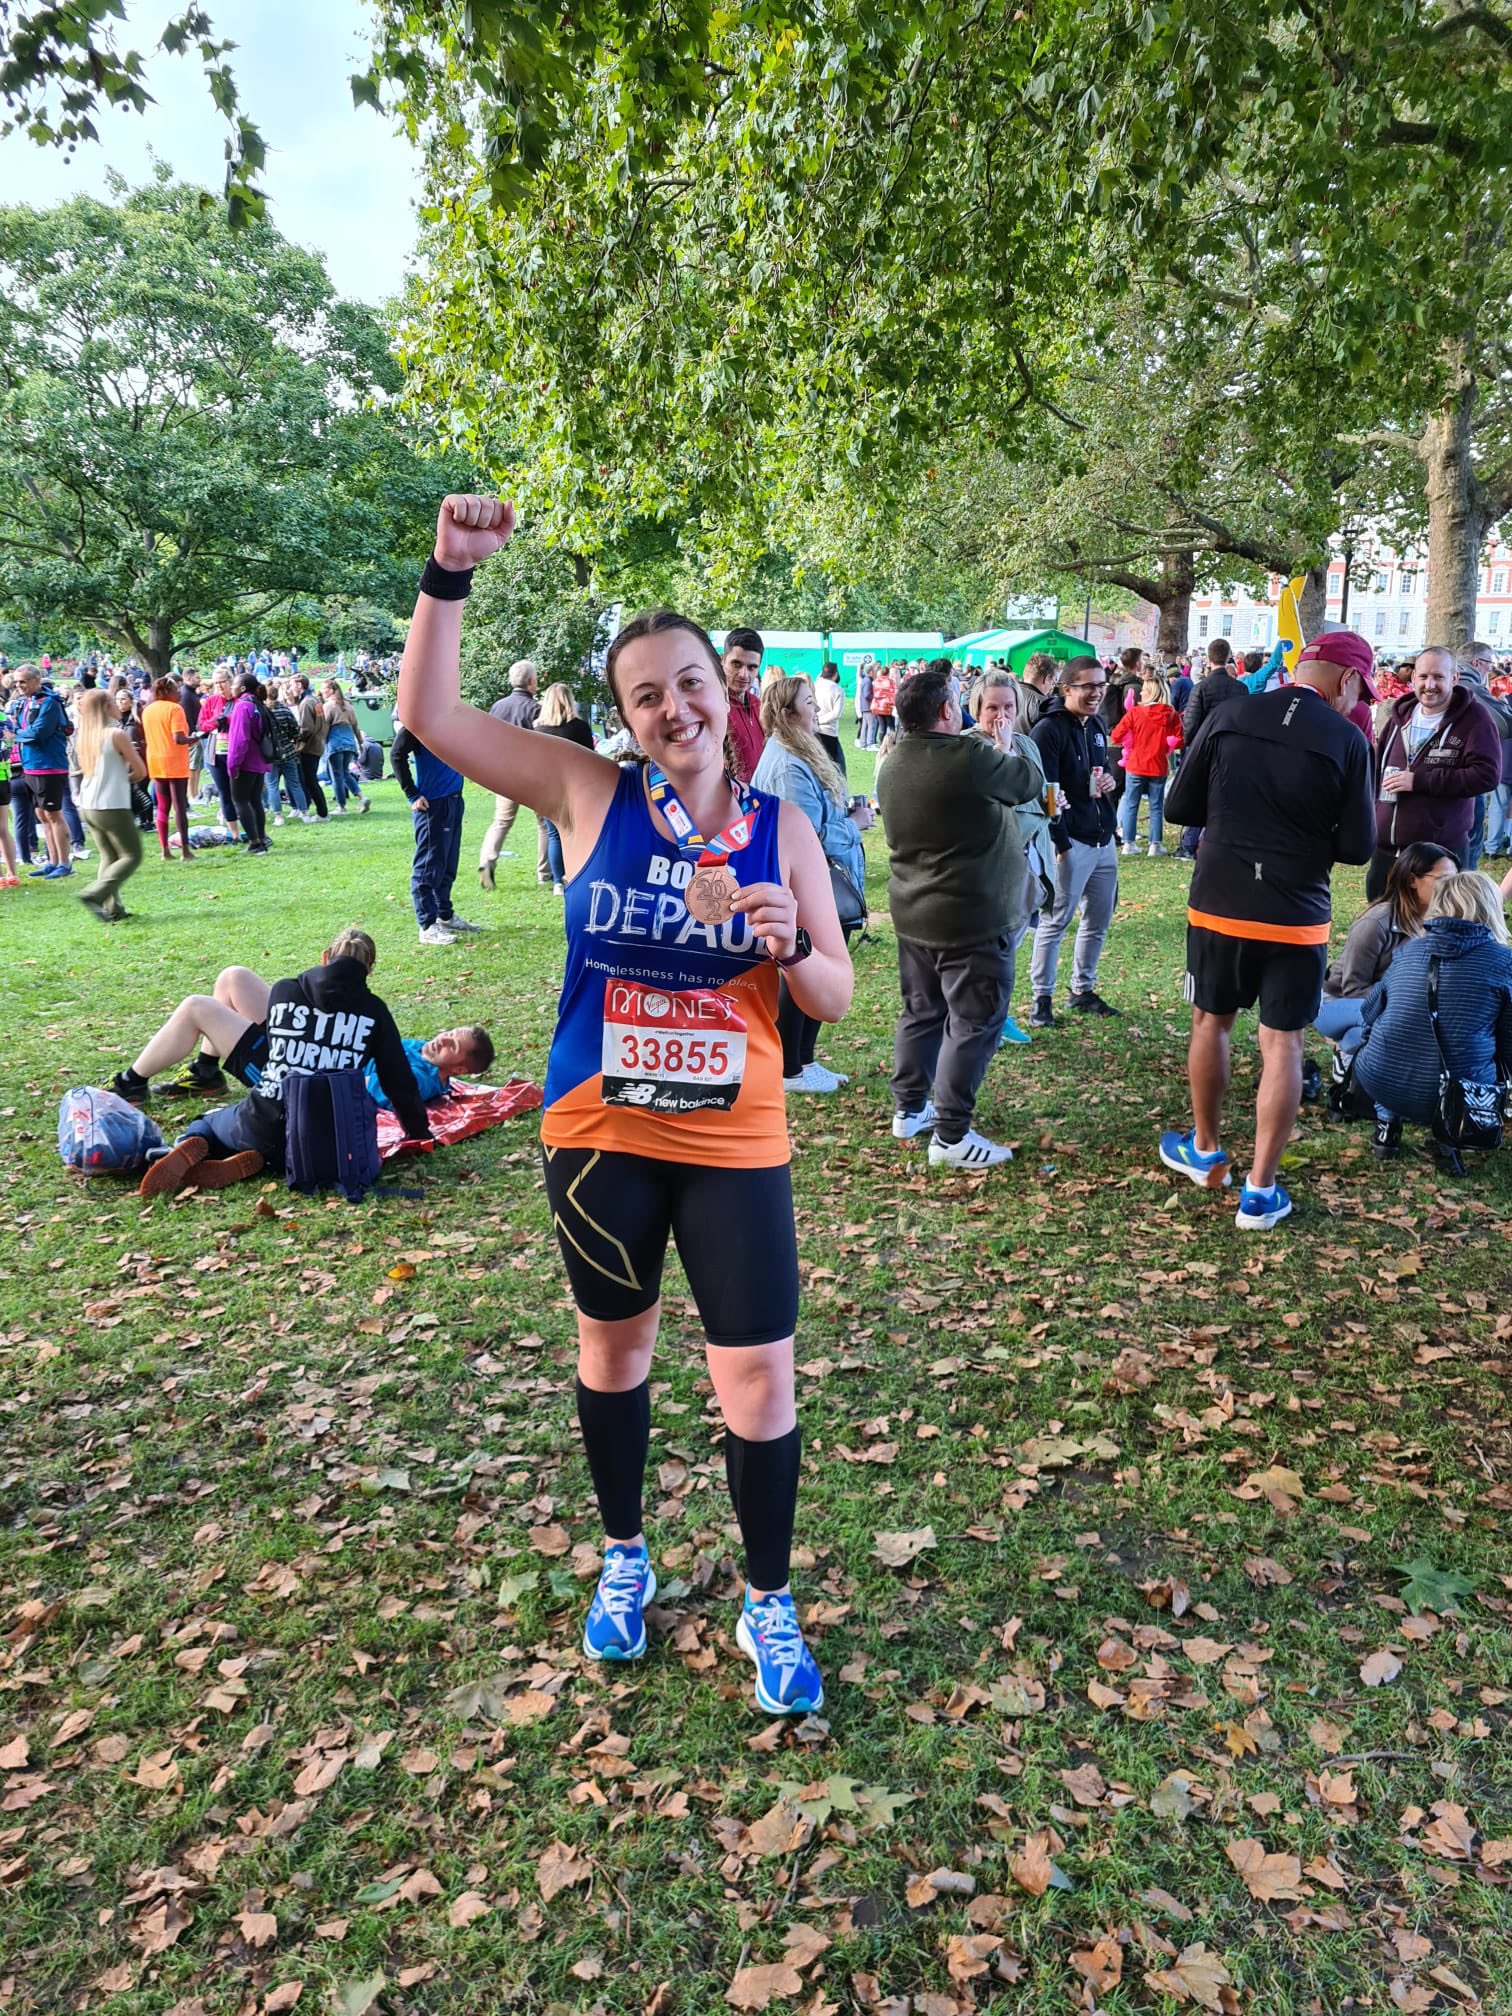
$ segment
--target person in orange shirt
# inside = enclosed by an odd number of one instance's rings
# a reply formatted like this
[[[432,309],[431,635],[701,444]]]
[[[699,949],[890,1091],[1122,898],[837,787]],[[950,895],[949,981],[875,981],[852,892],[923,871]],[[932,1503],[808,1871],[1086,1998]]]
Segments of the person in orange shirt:
[[[147,751],[147,768],[154,790],[157,832],[164,861],[171,860],[168,832],[169,808],[173,811],[183,862],[191,860],[188,815],[188,783],[190,771],[190,737],[186,712],[180,703],[178,683],[169,676],[154,680],[152,700],[141,713]]]

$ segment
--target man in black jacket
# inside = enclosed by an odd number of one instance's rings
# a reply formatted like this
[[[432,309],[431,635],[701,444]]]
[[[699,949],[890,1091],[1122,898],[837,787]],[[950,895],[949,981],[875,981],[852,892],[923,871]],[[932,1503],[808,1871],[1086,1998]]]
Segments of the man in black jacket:
[[[1360,698],[1374,699],[1371,646],[1357,633],[1335,632],[1308,643],[1297,664],[1296,683],[1211,711],[1167,796],[1174,816],[1207,828],[1189,894],[1186,997],[1193,1007],[1188,1069],[1195,1126],[1161,1136],[1160,1160],[1202,1187],[1221,1190],[1232,1179],[1218,1131],[1230,1068],[1230,1035],[1237,1013],[1258,1004],[1262,1073],[1256,1105],[1255,1150],[1235,1222],[1244,1229],[1269,1229],[1293,1208],[1276,1174],[1300,1104],[1304,1032],[1319,1012],[1331,918],[1330,879],[1335,862],[1361,864],[1370,858],[1375,836],[1370,750],[1347,715]]]
[[[282,1172],[285,1158],[284,1082],[295,1073],[365,1071],[371,1065],[408,1139],[432,1139],[425,1108],[391,1011],[367,984],[377,953],[370,935],[350,929],[338,935],[316,966],[272,986],[258,1064],[259,1082],[248,1098],[196,1118],[166,1153],[150,1164],[139,1189],[144,1196],[172,1194],[190,1182],[198,1187],[223,1187],[259,1174],[266,1167]]]
[[[1213,709],[1247,697],[1248,688],[1232,672],[1232,649],[1227,639],[1218,636],[1207,643],[1205,675],[1193,687],[1182,713],[1184,751],[1190,749],[1203,723]],[[1200,826],[1188,826],[1183,831],[1178,853],[1184,859],[1195,859],[1202,830]]]
[[[1062,668],[1059,695],[1046,706],[1032,732],[1048,783],[1056,787],[1057,803],[1049,828],[1055,851],[1055,902],[1040,915],[1031,962],[1032,1027],[1054,1027],[1052,1004],[1061,940],[1079,906],[1083,913],[1074,948],[1069,1009],[1078,1013],[1109,1017],[1119,1013],[1094,990],[1101,953],[1117,898],[1118,878],[1114,802],[1117,786],[1109,740],[1099,712],[1106,689],[1106,675],[1095,657],[1070,659]]]

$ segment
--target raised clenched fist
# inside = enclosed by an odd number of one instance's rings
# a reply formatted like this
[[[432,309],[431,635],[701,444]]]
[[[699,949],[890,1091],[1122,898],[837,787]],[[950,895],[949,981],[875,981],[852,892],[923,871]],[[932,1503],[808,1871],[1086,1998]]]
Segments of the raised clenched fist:
[[[516,526],[516,512],[512,501],[471,494],[450,494],[443,500],[438,516],[434,555],[441,567],[457,571],[472,568],[506,545]]]

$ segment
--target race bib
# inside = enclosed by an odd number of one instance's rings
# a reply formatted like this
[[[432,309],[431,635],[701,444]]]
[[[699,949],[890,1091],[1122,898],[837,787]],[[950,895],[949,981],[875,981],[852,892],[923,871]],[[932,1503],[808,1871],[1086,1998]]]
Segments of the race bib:
[[[601,1069],[603,1103],[631,1105],[655,1112],[681,1114],[709,1108],[730,1110],[738,1096],[746,1062],[746,1024],[737,1007],[724,995],[711,989],[662,990],[652,985],[612,980],[606,982]]]

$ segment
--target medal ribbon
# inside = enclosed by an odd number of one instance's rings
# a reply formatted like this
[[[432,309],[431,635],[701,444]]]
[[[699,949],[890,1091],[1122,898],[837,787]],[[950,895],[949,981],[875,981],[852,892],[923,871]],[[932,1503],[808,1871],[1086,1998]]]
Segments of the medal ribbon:
[[[708,839],[700,833],[665,773],[653,763],[647,766],[647,787],[652,801],[661,810],[671,829],[680,853],[695,860],[698,866],[715,864],[750,844],[759,810],[756,795],[748,785],[731,780],[740,806],[739,816],[720,832]]]

